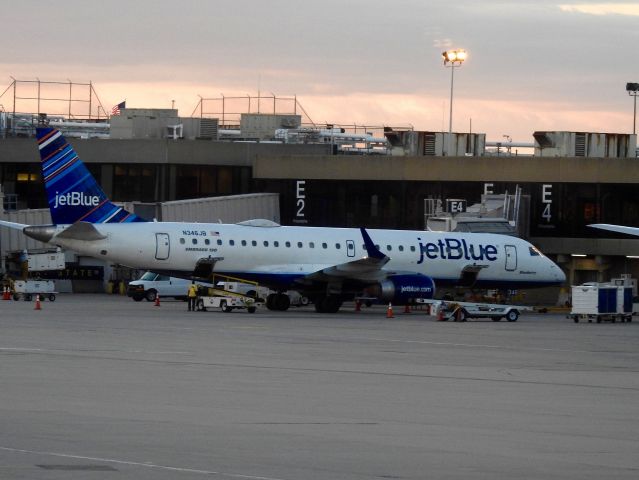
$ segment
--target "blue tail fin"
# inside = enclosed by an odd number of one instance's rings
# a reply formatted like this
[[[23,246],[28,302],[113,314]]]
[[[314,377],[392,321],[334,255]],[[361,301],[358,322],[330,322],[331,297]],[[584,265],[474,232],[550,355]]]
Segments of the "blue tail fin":
[[[42,173],[52,218],[54,224],[70,224],[80,221],[92,223],[118,223],[147,221],[111,203],[71,146],[66,141],[58,129],[48,128],[37,128],[37,136],[42,166]]]

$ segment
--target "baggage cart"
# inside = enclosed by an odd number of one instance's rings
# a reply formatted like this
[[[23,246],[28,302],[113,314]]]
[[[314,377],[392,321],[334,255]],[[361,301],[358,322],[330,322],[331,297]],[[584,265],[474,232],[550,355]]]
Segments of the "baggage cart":
[[[632,320],[633,307],[632,298],[632,288],[628,286],[624,286],[614,285],[610,283],[596,283],[592,282],[577,286],[572,286],[572,308],[569,316],[577,323],[581,320],[586,320],[589,322],[595,321],[599,323],[606,321],[614,322],[618,321],[623,322]]]
[[[40,295],[40,300],[43,301],[48,298],[51,302],[56,300],[55,282],[51,280],[16,280],[14,282],[12,298],[17,301],[22,298],[26,301],[31,301],[36,295]]]

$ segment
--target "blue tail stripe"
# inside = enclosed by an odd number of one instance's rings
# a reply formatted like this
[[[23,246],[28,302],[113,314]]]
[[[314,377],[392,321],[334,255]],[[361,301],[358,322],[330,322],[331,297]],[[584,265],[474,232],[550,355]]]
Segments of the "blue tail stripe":
[[[116,213],[116,212],[121,208],[116,206],[113,204],[109,203],[105,205],[106,208],[99,209],[96,213],[97,213],[103,214],[101,216],[95,223],[105,223],[106,219],[111,219],[108,217],[114,217]]]
[[[68,144],[65,148],[45,162],[43,164],[43,171],[46,177],[52,172],[50,172],[57,163],[62,160],[66,156],[74,152]]]
[[[88,173],[84,176],[74,183],[67,188],[61,191],[58,191],[59,194],[65,194],[71,191],[84,182],[89,178],[90,178],[90,174]]]
[[[45,171],[43,170],[46,182],[54,178],[61,172],[63,172],[65,167],[79,158],[75,155],[73,150],[66,155],[59,157],[55,157],[56,161]],[[70,153],[73,155],[68,155]]]
[[[71,175],[76,169],[84,167],[80,162],[76,162],[69,166],[63,171],[57,173],[51,178],[46,181],[46,184],[53,185],[63,180],[67,179],[67,176]],[[75,180],[71,176],[70,180]],[[78,160],[80,158],[74,157]],[[70,163],[72,162],[67,162]]]

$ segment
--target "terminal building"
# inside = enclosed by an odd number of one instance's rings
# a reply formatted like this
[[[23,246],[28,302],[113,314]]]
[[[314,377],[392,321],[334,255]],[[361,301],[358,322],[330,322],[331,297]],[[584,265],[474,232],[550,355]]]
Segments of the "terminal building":
[[[4,197],[1,218],[11,219],[26,209],[47,209],[34,133],[37,122],[45,121],[61,129],[112,201],[127,202],[140,216],[164,220],[164,203],[212,197],[268,193],[279,195],[279,211],[268,215],[288,225],[417,229],[433,228],[472,231],[502,231],[527,238],[566,271],[568,284],[608,280],[624,274],[639,277],[639,240],[587,227],[593,222],[639,226],[639,163],[636,134],[559,131],[532,131],[526,154],[520,154],[514,144],[488,141],[483,133],[452,133],[449,151],[447,132],[413,130],[409,128],[345,128],[334,125],[308,125],[298,112],[244,112],[233,125],[223,119],[202,116],[180,117],[175,109],[122,109],[118,116],[80,121],[38,114],[28,117],[0,111],[0,183]],[[0,247],[3,258],[8,251],[24,248],[2,231]],[[210,211],[210,221],[236,221]],[[184,221],[192,221],[187,208],[179,213]]]

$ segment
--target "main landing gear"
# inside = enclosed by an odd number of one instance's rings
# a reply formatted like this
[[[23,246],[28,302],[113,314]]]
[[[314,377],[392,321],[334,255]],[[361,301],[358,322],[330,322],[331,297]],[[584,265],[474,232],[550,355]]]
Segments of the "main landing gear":
[[[289,296],[283,293],[272,293],[267,296],[266,301],[266,307],[270,310],[281,311],[285,311],[289,309],[290,305],[290,300]]]
[[[316,312],[321,313],[337,313],[342,305],[342,301],[340,297],[331,295],[329,296],[317,297],[314,303]]]

